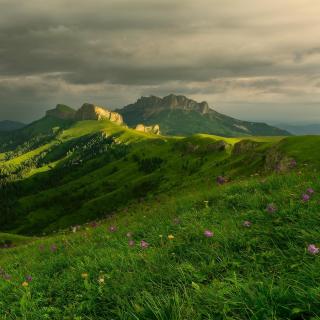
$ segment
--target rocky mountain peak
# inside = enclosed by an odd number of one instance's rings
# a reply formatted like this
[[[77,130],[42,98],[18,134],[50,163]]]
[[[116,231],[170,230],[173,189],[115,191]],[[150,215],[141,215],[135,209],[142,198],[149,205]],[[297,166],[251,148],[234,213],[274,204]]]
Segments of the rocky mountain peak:
[[[95,105],[90,103],[84,103],[77,111],[67,106],[62,104],[58,104],[55,108],[47,111],[46,116],[67,120],[73,120],[77,121],[88,120],[109,120],[118,124],[123,124],[123,119],[121,115],[116,112],[110,111],[100,106]]]
[[[68,106],[63,104],[57,104],[57,106],[53,109],[49,110],[46,112],[46,116],[62,119],[67,120],[73,120],[76,112],[75,110]]]
[[[148,109],[148,113],[156,110],[159,111],[167,109],[180,109],[190,111],[194,111],[202,113],[200,114],[205,114],[210,112],[209,106],[207,102],[203,102],[199,103],[182,95],[169,94],[171,95],[166,96],[162,98],[156,96],[142,97],[138,99],[136,103],[130,106],[134,106],[135,108],[144,109]]]
[[[84,103],[80,109],[76,112],[75,116],[75,120],[109,120],[118,124],[123,124],[123,120],[122,116],[118,113],[102,108],[104,107],[99,106],[89,103]]]

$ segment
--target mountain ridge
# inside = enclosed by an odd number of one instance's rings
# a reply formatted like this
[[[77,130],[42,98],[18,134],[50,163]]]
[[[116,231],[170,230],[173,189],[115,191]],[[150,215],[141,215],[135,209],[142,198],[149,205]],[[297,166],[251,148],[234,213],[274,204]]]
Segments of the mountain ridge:
[[[26,125],[23,123],[18,121],[6,120],[2,120],[4,121],[0,121],[0,132],[8,132],[20,129],[24,127]]]
[[[130,126],[135,126],[141,122],[147,125],[159,124],[162,132],[171,135],[190,135],[198,133],[204,133],[228,136],[245,136],[256,135],[271,136],[292,135],[287,131],[274,127],[262,122],[256,122],[239,120],[220,113],[209,107],[208,103],[204,101],[200,102],[190,99],[183,95],[170,94],[162,98],[152,95],[148,97],[141,96],[135,103],[127,105],[120,109],[115,110],[123,116],[125,122]]]

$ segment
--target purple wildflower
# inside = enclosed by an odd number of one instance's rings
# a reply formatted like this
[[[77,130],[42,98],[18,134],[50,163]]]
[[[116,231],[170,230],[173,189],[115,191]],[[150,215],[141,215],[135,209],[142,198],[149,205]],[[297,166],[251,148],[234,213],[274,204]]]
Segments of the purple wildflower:
[[[149,247],[149,243],[143,240],[140,242],[141,249],[142,248],[143,249],[147,249]]]
[[[25,278],[27,282],[31,282],[33,279],[31,275],[27,275]]]
[[[128,245],[131,247],[135,246],[135,241],[131,239],[130,241],[129,239]]]
[[[92,228],[97,228],[98,227],[98,223],[94,221],[95,222],[91,222],[90,225]]]
[[[275,204],[271,203],[269,205],[268,203],[266,210],[268,211],[266,212],[273,213],[277,211],[277,206],[276,208]]]
[[[249,221],[244,221],[243,224],[244,227],[251,227],[252,223]]]
[[[313,188],[308,188],[306,191],[307,194],[312,195],[313,195],[315,191],[314,190]]]
[[[289,164],[289,167],[292,169],[296,167],[297,165],[297,163],[295,159],[292,159]]]
[[[303,194],[302,197],[302,201],[305,202],[309,201],[310,200],[310,196],[307,194]]]
[[[115,226],[110,226],[109,229],[110,232],[116,232],[117,231],[117,227]]]
[[[57,247],[54,243],[53,246],[52,244],[50,248],[51,252],[56,252],[57,251]]]
[[[222,176],[218,176],[216,180],[217,184],[221,185],[225,183],[226,183],[226,179]]]
[[[308,251],[309,253],[314,255],[319,253],[319,249],[316,245],[312,244],[309,244],[308,247]]]
[[[213,237],[214,233],[213,232],[209,230],[205,230],[204,232],[204,236],[208,238]]]

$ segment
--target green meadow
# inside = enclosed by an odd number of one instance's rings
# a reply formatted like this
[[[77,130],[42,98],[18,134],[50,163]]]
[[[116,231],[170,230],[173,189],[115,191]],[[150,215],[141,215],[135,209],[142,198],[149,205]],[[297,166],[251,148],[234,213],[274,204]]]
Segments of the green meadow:
[[[0,319],[51,319],[89,320],[102,319],[176,320],[219,319],[320,319],[320,254],[316,251],[320,245],[319,195],[320,137],[257,137],[229,138],[200,134],[188,137],[160,136],[142,133],[107,121],[56,122],[45,117],[34,126],[23,129],[2,146],[0,158],[1,189],[0,246]]]

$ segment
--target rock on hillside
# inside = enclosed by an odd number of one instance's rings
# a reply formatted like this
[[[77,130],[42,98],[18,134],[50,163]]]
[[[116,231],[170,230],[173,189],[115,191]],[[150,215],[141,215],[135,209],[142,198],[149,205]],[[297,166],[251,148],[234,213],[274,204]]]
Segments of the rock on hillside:
[[[103,107],[97,106],[93,104],[86,103],[82,105],[82,106],[75,114],[75,120],[81,121],[82,120],[109,120],[118,124],[123,124],[123,119],[121,115],[115,112],[104,109]]]
[[[160,127],[159,125],[147,126],[146,126],[142,124],[138,124],[135,129],[136,130],[141,132],[157,134],[158,136],[160,133]]]

